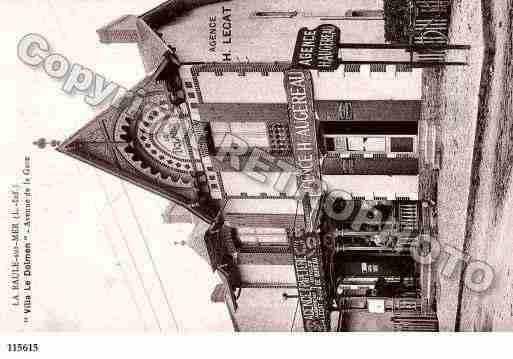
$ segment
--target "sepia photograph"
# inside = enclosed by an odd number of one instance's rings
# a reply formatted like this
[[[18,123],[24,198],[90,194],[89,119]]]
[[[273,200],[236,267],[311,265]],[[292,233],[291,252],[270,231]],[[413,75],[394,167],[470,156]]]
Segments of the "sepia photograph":
[[[339,341],[346,336],[338,332],[379,333],[422,332],[428,338],[438,332],[513,332],[513,78],[513,4],[511,0],[85,0],[2,1],[3,65],[5,122],[2,218],[4,234],[0,257],[3,300],[0,310],[0,334],[74,333],[93,335],[102,333],[171,335],[248,332],[331,332],[331,339]],[[19,339],[1,349],[6,352],[38,352],[43,345]]]

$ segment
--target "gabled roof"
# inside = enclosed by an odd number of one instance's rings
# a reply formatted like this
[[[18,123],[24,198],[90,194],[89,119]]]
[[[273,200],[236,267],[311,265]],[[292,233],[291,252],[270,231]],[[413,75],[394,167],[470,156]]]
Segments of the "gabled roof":
[[[156,69],[163,59],[165,54],[170,50],[165,43],[150,27],[146,22],[138,19],[136,25],[139,36],[138,47],[144,66],[146,72],[148,73]]]
[[[168,0],[140,16],[140,18],[150,25],[152,28],[156,29],[171,22],[175,18],[195,8],[215,3],[222,2],[228,0]]]
[[[170,97],[165,84],[156,82],[152,76],[148,76],[127,93],[136,94],[132,97],[125,97],[119,104],[114,104],[93,119],[58,147],[59,151],[162,196],[184,207],[207,222],[212,222],[217,210],[215,201],[211,201],[208,193],[201,193],[196,177],[198,174],[190,160],[177,158],[160,156],[157,151],[145,148],[152,148],[154,141],[141,137],[142,126],[148,126],[147,121],[148,116],[143,120],[144,111],[155,103],[159,103],[163,118],[171,117],[174,105],[169,102]]]
[[[186,241],[186,245],[193,250],[211,266],[213,265],[209,253],[205,240],[205,234],[209,227],[209,225],[203,221],[197,219],[195,226],[193,230]]]
[[[157,31],[159,26],[169,23],[186,12],[203,5],[219,2],[225,0],[170,0],[140,16],[126,15],[115,20],[97,31],[101,41],[106,43],[119,42],[136,42],[138,46],[148,76],[141,81],[129,91],[127,96],[101,113],[61,144],[57,149],[61,152],[171,200],[175,204],[191,212],[196,225],[186,244],[202,257],[215,270],[219,259],[217,237],[208,231],[209,223],[213,222],[219,211],[219,202],[211,198],[207,188],[201,179],[202,173],[198,172],[194,163],[195,159],[174,158],[173,156],[159,156],[158,150],[153,153],[151,145],[142,139],[140,129],[146,105],[150,103],[159,103],[165,112],[164,118],[170,118],[181,99],[180,94],[184,91],[173,84],[182,83],[173,77],[179,76],[178,69],[179,63],[171,48],[163,40]],[[189,147],[191,141],[185,141]],[[193,149],[188,150],[190,156]]]
[[[173,224],[193,224],[193,218],[191,213],[183,207],[172,202],[170,203],[162,214],[162,218],[164,223]]]
[[[136,24],[138,20],[137,16],[131,15],[125,15],[111,22],[97,30],[97,33],[99,37],[101,42],[105,43],[118,42],[135,42],[139,41],[139,38]]]
[[[148,73],[156,69],[163,59],[165,53],[170,50],[168,46],[159,35],[157,31],[161,26],[168,24],[176,18],[193,9],[202,6],[227,0],[169,0],[152,9],[140,16],[129,15],[125,15],[111,22],[97,30],[101,42],[110,43],[136,42],[144,65],[145,71]]]
[[[180,245],[189,247],[199,256],[215,271],[217,266],[215,242],[214,244],[215,238],[209,235],[209,230],[211,229],[211,225],[196,217],[193,220],[194,227],[186,240],[174,241],[174,245]]]

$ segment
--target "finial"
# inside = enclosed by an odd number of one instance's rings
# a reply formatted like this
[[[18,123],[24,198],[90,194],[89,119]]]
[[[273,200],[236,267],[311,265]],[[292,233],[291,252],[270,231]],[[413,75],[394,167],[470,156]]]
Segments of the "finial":
[[[39,138],[39,139],[33,142],[33,144],[41,149],[43,149],[48,145],[50,145],[55,148],[56,147],[60,144],[60,141],[54,140],[48,141],[47,139],[43,138]]]

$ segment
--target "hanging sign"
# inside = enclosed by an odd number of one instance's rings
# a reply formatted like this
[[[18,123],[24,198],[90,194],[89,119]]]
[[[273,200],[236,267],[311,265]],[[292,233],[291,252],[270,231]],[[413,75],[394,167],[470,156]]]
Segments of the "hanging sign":
[[[333,70],[337,69],[339,65],[338,56],[338,48],[340,37],[340,29],[334,25],[328,24],[323,24],[312,30],[305,28],[299,30],[294,50],[292,62],[292,67],[295,68],[324,70]]]

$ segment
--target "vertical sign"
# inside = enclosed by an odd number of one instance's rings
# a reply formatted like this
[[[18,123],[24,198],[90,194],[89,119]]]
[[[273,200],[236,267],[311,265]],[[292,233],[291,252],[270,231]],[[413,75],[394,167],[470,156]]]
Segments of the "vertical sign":
[[[316,134],[316,121],[313,98],[313,92],[311,75],[308,70],[287,70],[285,73],[285,88],[287,96],[289,117],[289,126],[294,157],[295,159],[295,164],[298,169],[298,187],[301,193],[307,193],[312,196],[321,196],[321,187],[319,157]]]
[[[327,302],[327,287],[324,275],[322,249],[319,235],[314,232],[316,210],[312,207],[312,203],[317,204],[318,198],[322,193],[319,153],[317,142],[317,123],[314,104],[313,86],[310,69],[327,70],[335,70],[338,66],[338,47],[340,32],[335,25],[324,24],[312,30],[304,28],[299,31],[292,61],[292,69],[285,71],[284,79],[288,105],[290,134],[296,167],[298,168],[297,185],[303,197],[303,203],[307,233],[298,236],[293,232],[291,244],[293,251],[293,258],[299,298],[305,331],[329,331],[330,326]]]
[[[303,316],[304,330],[321,332],[324,331],[329,331],[329,313],[327,309],[326,286],[324,275],[322,259],[322,252],[319,234],[309,232],[300,236],[294,235],[292,241],[294,263],[299,299]]]

